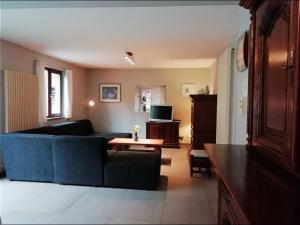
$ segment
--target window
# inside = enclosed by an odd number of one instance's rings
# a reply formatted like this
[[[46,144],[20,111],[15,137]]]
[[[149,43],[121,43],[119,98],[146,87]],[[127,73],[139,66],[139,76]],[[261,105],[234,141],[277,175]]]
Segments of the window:
[[[150,88],[142,87],[138,87],[137,85],[136,89],[135,102],[135,111],[138,112],[150,112],[150,110],[151,104],[158,105],[165,105],[166,87],[167,86],[154,86]]]
[[[46,68],[45,71],[46,94],[47,101],[47,111],[48,113],[47,118],[62,117],[62,71],[57,70],[49,68]]]

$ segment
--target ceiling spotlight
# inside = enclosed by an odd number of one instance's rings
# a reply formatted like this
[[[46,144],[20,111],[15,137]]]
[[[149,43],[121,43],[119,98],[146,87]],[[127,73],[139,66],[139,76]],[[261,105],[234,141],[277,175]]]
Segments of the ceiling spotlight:
[[[133,53],[128,51],[126,51],[124,57],[130,64],[135,65],[134,56],[133,58]]]

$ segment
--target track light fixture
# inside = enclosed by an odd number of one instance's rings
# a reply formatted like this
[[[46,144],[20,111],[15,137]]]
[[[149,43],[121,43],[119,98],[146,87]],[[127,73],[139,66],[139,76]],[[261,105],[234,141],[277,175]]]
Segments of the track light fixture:
[[[128,51],[126,51],[124,57],[131,65],[135,65],[135,61],[133,55],[133,53]]]

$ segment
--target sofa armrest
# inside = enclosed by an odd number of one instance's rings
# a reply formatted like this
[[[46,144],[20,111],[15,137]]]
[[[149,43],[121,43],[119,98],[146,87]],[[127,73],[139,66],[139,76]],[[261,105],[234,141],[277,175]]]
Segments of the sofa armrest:
[[[54,136],[50,135],[28,134],[8,133],[10,134],[0,134],[0,151],[2,152],[6,173],[7,178],[10,180],[36,181],[49,182],[54,182],[54,174],[52,148],[52,140]]]
[[[58,136],[53,138],[53,150],[55,182],[63,184],[88,185],[95,186],[102,186],[104,178],[104,164],[107,159],[106,141],[102,138],[96,137],[65,136],[64,136]]]

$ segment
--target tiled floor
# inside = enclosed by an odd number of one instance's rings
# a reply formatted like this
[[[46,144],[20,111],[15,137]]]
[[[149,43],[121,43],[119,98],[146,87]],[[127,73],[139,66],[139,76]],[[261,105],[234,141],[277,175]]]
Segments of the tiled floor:
[[[159,190],[155,191],[131,190],[122,189],[102,188],[61,185],[44,183],[22,182],[11,182],[5,179],[0,180],[0,209],[2,221],[5,224],[29,223],[44,224],[125,224],[212,224],[216,223],[217,200],[217,182],[216,178],[190,178],[187,151],[184,147],[179,150],[173,149],[163,149],[162,156],[167,163],[171,161],[171,165],[162,165],[161,174],[161,184]]]

